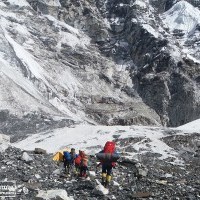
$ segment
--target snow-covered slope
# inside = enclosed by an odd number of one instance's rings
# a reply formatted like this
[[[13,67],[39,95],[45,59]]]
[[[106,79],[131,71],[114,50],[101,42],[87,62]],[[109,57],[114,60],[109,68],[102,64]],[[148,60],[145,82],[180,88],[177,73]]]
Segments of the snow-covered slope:
[[[200,22],[200,10],[197,8],[196,8],[186,1],[180,1],[177,3],[169,10],[162,15],[164,23],[166,23],[170,29],[172,31],[176,30],[180,30],[184,32],[187,35],[191,35],[194,31],[196,28],[196,27]]]
[[[200,132],[200,119],[193,121],[184,125],[177,127],[177,129],[189,131],[189,130],[195,132],[195,131]]]
[[[49,118],[57,116],[78,122],[109,125],[130,125],[135,124],[150,125],[157,125],[161,124],[175,126],[198,117],[199,86],[194,79],[198,78],[199,50],[197,40],[199,36],[198,25],[198,9],[183,0],[178,2],[169,10],[159,17],[157,7],[150,1],[137,1],[126,3],[114,0],[94,2],[81,1],[77,2],[51,1],[21,1],[5,0],[0,3],[0,89],[0,110],[8,117],[3,117],[4,122],[3,129],[8,132],[4,125],[12,123],[16,125],[15,120],[9,120],[14,116],[23,121],[23,117],[28,113]],[[188,96],[188,101],[192,98],[191,104],[187,103],[188,107],[184,106],[182,101],[175,97],[174,91],[180,92],[179,96],[186,93],[191,92],[191,96]],[[188,116],[175,114],[173,112],[178,107],[184,108]],[[172,35],[176,26],[186,35]],[[34,132],[38,126],[35,122],[35,129],[30,132]],[[176,84],[182,82],[185,78],[185,84]],[[180,74],[177,79],[174,73]],[[170,31],[165,26],[171,26]],[[190,62],[195,66],[189,67]],[[176,23],[182,24],[178,27]],[[185,29],[189,25],[189,29]]]
[[[113,140],[113,135],[117,135],[121,138],[136,137],[140,137],[149,138],[158,145],[156,148],[163,146],[163,144],[160,140],[160,145],[158,141],[163,135],[159,129],[160,128],[152,128],[136,126],[130,127],[116,126],[112,127],[102,126],[89,126],[85,125],[83,126],[79,126],[71,128],[67,128],[54,130],[52,132],[46,133],[35,134],[22,141],[15,144],[17,148],[18,147],[23,148],[29,150],[33,150],[36,146],[39,147],[44,148],[49,152],[55,152],[60,149],[64,148],[66,146],[75,146],[80,149],[84,148],[92,149],[93,147],[95,151],[101,150],[97,148],[100,144],[101,146],[108,140]],[[165,155],[164,150],[165,149],[161,149]],[[142,149],[143,144],[140,142]],[[139,150],[139,143],[138,148]]]
[[[54,116],[58,116],[71,119],[77,122],[83,122],[109,124],[118,124],[121,118],[126,124],[127,119],[134,121],[134,118],[141,117],[150,119],[151,124],[159,124],[160,120],[158,115],[146,105],[133,89],[130,74],[125,65],[122,69],[110,58],[105,57],[87,34],[77,27],[73,27],[62,20],[55,17],[61,6],[59,1],[42,1],[43,9],[54,9],[53,14],[49,13],[46,15],[36,12],[27,1],[16,1],[11,0],[0,3],[0,78],[0,90],[1,94],[0,99],[0,110],[7,110],[10,115],[14,115],[21,119],[26,113],[32,113],[39,115]],[[132,94],[135,93],[134,99],[125,93],[124,88],[130,88]],[[143,120],[145,124],[149,120]],[[99,115],[103,116],[100,119]]]
[[[68,99],[80,88],[82,88],[81,84],[76,79],[67,68],[62,70],[62,66],[55,62],[57,68],[53,69],[50,68],[51,63],[46,63],[42,60],[35,57],[34,52],[36,53],[38,46],[37,44],[38,40],[30,34],[32,27],[27,27],[27,22],[33,15],[32,10],[29,10],[29,15],[25,16],[25,12],[20,17],[16,14],[7,10],[6,6],[2,6],[0,14],[1,16],[1,31],[0,29],[1,39],[2,51],[0,57],[1,65],[2,87],[1,98],[4,98],[1,102],[0,107],[4,109],[8,109],[11,113],[23,114],[23,112],[30,112],[42,110],[47,113],[57,115],[63,113],[67,116],[73,118],[74,114],[61,102],[60,97],[55,94],[62,90],[69,90]],[[80,35],[79,31],[63,23],[59,22],[52,17],[48,16],[43,18],[44,21],[48,19],[51,23],[55,23],[55,27],[59,29],[64,28],[70,31],[67,33],[61,31],[59,36],[60,39],[56,47],[58,51],[61,49],[60,45],[64,43],[67,44],[73,48],[78,47],[84,47],[85,44],[89,44],[89,39],[85,36]],[[15,2],[11,2],[20,6],[25,6],[29,5],[26,1],[22,2]],[[9,95],[13,102],[9,104],[7,99]],[[16,37],[11,36],[13,30],[15,33]],[[78,115],[74,119],[79,119]],[[19,40],[23,37],[23,41]],[[12,18],[15,22],[9,19]],[[43,39],[45,40],[45,35]]]
[[[161,15],[163,22],[169,29],[170,33],[174,36],[173,41],[176,37],[176,41],[179,45],[180,49],[179,49],[181,57],[185,58],[183,59],[188,59],[197,64],[199,64],[200,62],[199,45],[198,39],[200,35],[199,27],[200,21],[200,11],[198,7],[195,7],[186,1],[178,1],[173,7]]]
[[[129,153],[128,157],[133,157],[136,159],[143,154],[150,153],[160,154],[159,159],[165,160],[169,158],[174,158],[174,164],[181,164],[182,161],[178,159],[178,151],[169,146],[164,142],[164,138],[170,137],[174,131],[175,136],[184,135],[184,131],[188,129],[190,130],[189,133],[196,131],[200,132],[200,126],[193,130],[193,126],[197,122],[191,122],[193,123],[184,126],[177,129],[171,129],[155,127],[151,127],[135,126],[127,127],[117,126],[113,127],[101,126],[78,126],[71,128],[66,128],[54,130],[50,132],[44,132],[30,136],[23,140],[12,144],[16,147],[27,150],[33,150],[38,147],[46,150],[50,153],[54,153],[60,149],[67,147],[74,147],[77,149],[84,149],[87,153],[92,154],[96,153],[102,148],[106,141],[115,139],[120,140],[126,139],[130,138],[130,139],[134,138],[140,142],[136,142],[132,145],[133,151]],[[119,146],[119,149],[122,153],[126,146],[126,145],[124,146]]]

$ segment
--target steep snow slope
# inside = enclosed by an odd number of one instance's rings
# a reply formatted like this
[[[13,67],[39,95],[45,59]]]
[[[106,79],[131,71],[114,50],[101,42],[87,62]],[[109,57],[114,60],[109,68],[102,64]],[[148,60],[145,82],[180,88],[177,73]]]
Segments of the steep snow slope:
[[[200,119],[193,121],[184,125],[178,127],[177,129],[183,130],[194,131],[200,132]]]
[[[50,74],[51,70],[48,65],[45,66],[50,69],[45,69],[43,64],[40,63],[44,60],[39,60],[35,58],[31,51],[36,50],[33,46],[37,44],[31,37],[30,29],[26,25],[26,16],[22,16],[18,18],[18,15],[11,12],[7,12],[2,9],[1,12],[1,23],[2,47],[8,51],[1,54],[1,62],[5,64],[0,66],[3,74],[7,77],[9,77],[9,81],[15,84],[9,84],[4,87],[10,87],[10,93],[6,92],[13,98],[13,104],[8,104],[8,101],[4,101],[7,105],[6,105],[2,102],[0,106],[4,109],[8,108],[8,105],[11,113],[22,113],[22,115],[24,111],[38,111],[41,109],[47,113],[54,114],[60,114],[64,112],[69,118],[74,116],[71,112],[67,107],[62,105],[63,103],[56,97],[51,97],[52,94],[58,91],[55,86],[58,85],[61,87],[65,88],[72,92],[72,96],[78,86],[82,87],[80,83],[74,78],[70,71],[64,70],[63,69],[62,74],[57,73],[58,71],[54,70],[54,72]],[[62,40],[60,43],[68,43],[73,46],[84,43],[77,38],[76,35],[78,31],[69,26],[64,24],[59,27],[65,26],[64,27],[69,29],[72,33],[66,33],[68,37],[68,41],[64,41],[66,37],[62,36]],[[14,31],[17,36],[15,41],[10,35],[10,31]],[[18,41],[21,36],[24,40],[23,43]],[[9,17],[11,17],[17,22],[11,22]],[[18,2],[19,6],[23,6],[27,4],[23,4]],[[1,93],[7,95],[5,91]],[[34,14],[30,13],[30,17]],[[17,91],[13,87],[17,87]],[[11,95],[11,94],[15,92],[15,95]],[[8,28],[9,25],[12,28]],[[61,78],[65,76],[65,79]],[[46,106],[48,108],[43,108]],[[12,2],[15,4],[16,2]],[[52,16],[52,20],[54,20]],[[20,95],[18,94],[23,93]],[[78,119],[77,117],[74,118]]]
[[[200,12],[199,8],[193,6],[189,3],[186,1],[179,1],[170,9],[160,16],[165,24],[170,30],[171,34],[173,34],[179,44],[181,53],[181,57],[192,60],[194,63],[199,64],[200,62],[199,42],[198,39],[200,35],[199,27],[200,21]]]
[[[118,124],[121,119],[124,124],[136,121],[143,123],[160,124],[159,116],[152,110],[144,104],[132,87],[132,82],[130,76],[130,72],[125,68],[119,68],[113,60],[102,55],[97,46],[93,43],[91,38],[80,30],[69,25],[63,21],[61,21],[51,15],[45,15],[35,12],[26,1],[11,1],[5,1],[0,4],[0,58],[1,66],[0,70],[1,82],[1,95],[0,110],[7,110],[13,115],[20,117],[27,113],[38,113],[38,115],[59,116],[72,119],[75,121],[86,121],[91,123]],[[61,6],[59,1],[43,1],[44,6],[57,9]],[[123,88],[128,88],[131,92],[134,98],[127,95]]]
[[[179,1],[168,11],[162,15],[158,15],[159,11],[155,5],[156,1],[116,1],[112,0],[106,1],[96,1],[90,2],[82,0],[78,2],[72,1],[11,1],[3,0],[0,5],[0,21],[1,25],[0,32],[0,44],[1,76],[2,76],[0,109],[8,118],[2,117],[4,130],[8,133],[13,131],[6,129],[6,124],[16,124],[9,116],[16,116],[22,121],[22,117],[28,113],[49,118],[53,116],[58,116],[80,122],[88,122],[94,124],[115,125],[148,124],[157,125],[161,123],[165,125],[176,126],[198,118],[199,112],[199,64],[200,55],[199,48],[199,29],[195,22],[198,18],[198,10],[185,1]],[[181,20],[179,30],[174,30],[178,16]],[[188,23],[193,26],[186,30],[185,27]],[[160,4],[164,5],[167,2],[163,0]],[[173,19],[175,23],[167,23]],[[196,13],[191,13],[192,8]],[[35,124],[35,129],[39,126]],[[170,25],[174,26],[167,29]],[[5,122],[10,119],[9,123]]]
[[[182,30],[186,36],[193,34],[193,33],[196,28],[196,27],[200,22],[200,10],[197,8],[196,8],[186,1],[180,1],[173,6],[173,7],[162,15],[164,23],[166,23],[170,29],[171,31],[178,30]]]

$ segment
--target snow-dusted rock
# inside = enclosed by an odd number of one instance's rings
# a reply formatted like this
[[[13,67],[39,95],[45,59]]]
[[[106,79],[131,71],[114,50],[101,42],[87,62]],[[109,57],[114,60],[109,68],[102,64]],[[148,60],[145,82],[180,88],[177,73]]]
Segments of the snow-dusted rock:
[[[96,172],[94,171],[89,171],[89,175],[92,177],[95,177],[96,176]]]
[[[59,198],[61,200],[73,200],[73,198],[69,197],[66,191],[61,189],[56,189],[58,190],[49,190],[45,191],[43,190],[39,190],[38,195],[37,194],[36,199],[40,200],[39,199],[49,200]]]
[[[53,171],[53,174],[56,175],[60,175],[61,174],[61,170],[59,169],[57,169]]]
[[[33,158],[30,156],[29,155],[27,152],[23,152],[21,159],[22,160],[28,163],[33,161]]]
[[[41,179],[41,176],[39,174],[35,174],[35,176],[37,179]]]
[[[9,147],[10,143],[10,136],[4,135],[6,134],[0,134],[0,152],[3,152],[4,151]]]
[[[109,190],[102,185],[98,180],[96,180],[97,184],[97,185],[93,191],[92,192],[97,195],[107,195],[109,192]]]
[[[148,173],[148,169],[143,167],[138,167],[138,174],[143,177],[146,177]]]

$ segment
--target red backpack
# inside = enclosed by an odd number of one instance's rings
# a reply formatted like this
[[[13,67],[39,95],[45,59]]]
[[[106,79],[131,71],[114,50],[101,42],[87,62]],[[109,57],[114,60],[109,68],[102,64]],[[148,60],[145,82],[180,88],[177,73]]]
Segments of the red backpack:
[[[81,162],[81,156],[79,154],[75,159],[75,165],[78,165],[79,166]]]
[[[115,142],[109,141],[107,142],[106,143],[104,147],[104,153],[114,153],[115,151]]]

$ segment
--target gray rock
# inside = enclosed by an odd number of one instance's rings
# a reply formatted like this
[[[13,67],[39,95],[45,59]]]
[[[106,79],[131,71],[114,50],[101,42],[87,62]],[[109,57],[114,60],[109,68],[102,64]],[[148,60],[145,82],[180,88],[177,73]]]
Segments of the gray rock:
[[[48,200],[53,199],[65,200],[69,200],[72,198],[69,198],[67,193],[66,191],[61,189],[56,189],[58,190],[46,190],[48,191],[40,190],[39,189],[38,194],[35,199],[40,200],[45,199],[43,200],[50,199]]]
[[[39,174],[35,174],[35,176],[37,179],[41,179],[41,176]]]
[[[197,141],[196,144],[197,147],[200,148],[200,141]]]
[[[3,152],[9,147],[10,143],[10,137],[9,136],[4,134],[0,134],[0,152]]]
[[[147,198],[152,196],[153,195],[149,192],[138,192],[132,195],[134,198]]]
[[[57,169],[53,171],[53,174],[58,175],[62,174],[61,173],[60,169]]]
[[[39,148],[35,148],[34,153],[37,154],[47,154],[47,151],[43,149]]]
[[[31,163],[33,160],[34,159],[30,156],[29,155],[27,152],[23,152],[22,157],[21,155],[21,160],[26,161],[24,162]]]
[[[144,168],[138,168],[138,174],[143,177],[146,177],[148,173],[148,169]]]

